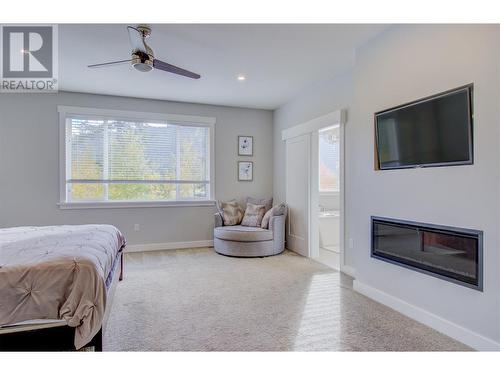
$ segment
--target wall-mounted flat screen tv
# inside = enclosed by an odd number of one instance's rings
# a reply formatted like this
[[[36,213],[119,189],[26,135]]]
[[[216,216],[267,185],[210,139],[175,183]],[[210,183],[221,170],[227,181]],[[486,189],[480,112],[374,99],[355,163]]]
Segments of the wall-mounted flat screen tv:
[[[376,153],[376,168],[381,169],[392,169],[456,165],[473,164],[473,115],[472,106],[473,84],[465,86],[410,103],[375,113]]]

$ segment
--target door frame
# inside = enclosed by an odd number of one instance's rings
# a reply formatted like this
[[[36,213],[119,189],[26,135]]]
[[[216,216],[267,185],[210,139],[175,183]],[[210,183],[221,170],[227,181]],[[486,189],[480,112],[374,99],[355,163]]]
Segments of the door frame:
[[[319,256],[319,209],[318,205],[319,199],[319,130],[339,124],[340,129],[340,225],[339,231],[340,235],[340,247],[341,251],[340,266],[341,271],[354,277],[354,271],[352,267],[346,265],[345,260],[346,241],[345,226],[345,135],[346,113],[345,109],[340,109],[289,128],[282,131],[282,142],[301,135],[310,134],[311,145],[310,146],[310,160],[309,199],[308,251],[309,257],[314,258]],[[318,236],[312,236],[311,233],[318,233]]]

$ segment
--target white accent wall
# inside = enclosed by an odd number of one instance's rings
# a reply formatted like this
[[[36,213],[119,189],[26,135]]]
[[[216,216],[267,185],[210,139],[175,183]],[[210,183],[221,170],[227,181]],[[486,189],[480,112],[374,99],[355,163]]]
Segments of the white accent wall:
[[[490,25],[398,25],[391,28],[357,49],[354,70],[345,75],[308,89],[274,112],[274,160],[275,164],[274,197],[281,200],[284,196],[283,177],[284,147],[278,135],[281,130],[337,109],[347,108],[345,192],[346,206],[346,244],[352,239],[353,249],[346,248],[346,263],[355,268],[355,286],[357,290],[478,349],[500,349],[500,159],[500,27]],[[373,114],[378,111],[457,87],[469,83],[474,83],[474,165],[417,169],[382,171],[374,171],[374,129]],[[484,291],[481,292],[371,258],[370,253],[370,219],[372,215],[484,230]]]
[[[357,51],[355,72],[355,101],[349,135],[351,139],[348,157],[351,161],[348,180],[347,221],[347,237],[353,239],[357,282],[375,289],[422,310],[420,317],[432,314],[445,320],[440,328],[451,334],[451,325],[458,325],[462,330],[456,337],[481,349],[494,348],[494,344],[483,338],[500,342],[500,298],[500,247],[499,228],[500,158],[499,119],[500,89],[499,26],[420,25],[394,27]],[[386,171],[374,171],[374,134],[373,113],[390,107],[457,87],[469,83],[474,83],[474,165]],[[484,234],[484,293],[384,262],[370,258],[370,215],[380,216],[483,230]]]
[[[65,92],[57,94],[0,94],[0,227],[28,225],[47,225],[93,223],[106,223],[116,225],[125,235],[130,245],[148,244],[147,249],[167,247],[172,243],[188,245],[204,244],[213,238],[213,207],[103,208],[95,209],[62,210],[57,207],[59,200],[59,124],[57,106],[61,105],[148,112],[216,117],[215,134],[215,193],[217,199],[242,199],[246,196],[272,197],[272,111],[163,101]],[[237,157],[237,135],[249,135],[254,137],[254,157]],[[250,182],[237,182],[237,160],[252,160],[254,164],[254,180]],[[134,224],[140,224],[140,231],[134,231]]]

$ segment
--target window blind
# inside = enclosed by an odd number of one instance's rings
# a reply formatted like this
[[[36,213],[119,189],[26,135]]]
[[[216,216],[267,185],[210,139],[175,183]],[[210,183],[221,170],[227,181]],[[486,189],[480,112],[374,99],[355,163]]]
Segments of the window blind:
[[[137,201],[210,199],[210,187],[210,132],[208,127],[166,122],[152,122],[78,116],[74,116],[66,118],[66,144],[67,148],[66,163],[66,184],[68,201]]]
[[[320,191],[327,192],[338,192],[339,188],[340,178],[339,173],[340,153],[339,132],[339,128],[337,127],[319,132],[319,148],[320,156],[319,154],[320,164],[319,183]]]

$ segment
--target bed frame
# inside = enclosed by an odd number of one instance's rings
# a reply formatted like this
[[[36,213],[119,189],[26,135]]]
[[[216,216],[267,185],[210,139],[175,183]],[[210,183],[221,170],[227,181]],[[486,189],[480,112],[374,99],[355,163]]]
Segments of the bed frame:
[[[75,351],[74,341],[75,335],[75,328],[68,326],[66,322],[62,321],[52,321],[54,322],[28,325],[16,325],[5,327],[0,329],[0,351]],[[123,275],[124,257],[122,248],[117,256],[118,263],[114,269],[119,270],[119,277],[115,277],[118,273],[116,270],[108,290],[105,311],[102,324],[100,329],[90,342],[80,350],[85,351],[102,351],[102,345],[103,331],[106,327],[113,298],[118,282],[123,279]]]

